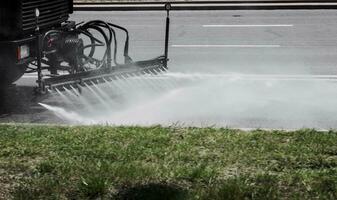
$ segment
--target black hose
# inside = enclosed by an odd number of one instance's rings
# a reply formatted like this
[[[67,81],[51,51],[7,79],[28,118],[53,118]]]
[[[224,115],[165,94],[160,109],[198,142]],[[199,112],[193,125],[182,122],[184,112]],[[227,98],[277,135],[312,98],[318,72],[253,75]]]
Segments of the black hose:
[[[132,62],[132,60],[130,56],[129,55],[129,33],[127,29],[123,27],[110,23],[107,23],[111,26],[121,30],[125,32],[126,36],[124,48],[124,52],[125,62],[126,64]]]
[[[108,30],[109,32],[109,39],[107,43],[108,64],[112,65],[111,64],[110,59],[111,61],[111,50],[112,36],[114,40],[114,56],[113,58],[115,65],[119,65],[119,63],[117,61],[117,40],[115,31],[105,22],[100,20],[93,20],[95,21],[90,21],[81,26],[84,30],[85,29],[89,26],[95,26],[100,28],[104,28]],[[101,33],[105,38],[107,37],[106,34],[101,32]]]
[[[84,28],[89,29],[93,29],[97,31],[102,34],[103,37],[105,41],[107,48],[107,49],[104,53],[102,60],[102,63],[104,63],[108,56],[109,50],[109,42],[110,40],[105,33],[102,28],[94,25],[89,25]],[[99,68],[102,66],[97,67]]]
[[[86,36],[90,39],[92,47],[90,50],[90,52],[88,56],[89,57],[93,57],[94,54],[97,46],[104,46],[104,43],[96,38],[89,32],[85,30],[76,29],[75,32],[79,34],[82,34]],[[98,44],[95,43],[97,42]]]
[[[88,56],[83,56],[87,58],[92,58],[100,63],[97,68],[104,66],[111,67],[112,58],[115,65],[121,65],[117,61],[118,48],[116,30],[115,32],[114,28],[124,31],[126,35],[124,47],[124,63],[128,64],[132,62],[132,60],[129,56],[129,32],[123,27],[110,23],[100,20],[95,20],[84,23],[78,24],[73,30],[64,31],[60,30],[52,30],[45,33],[42,38],[43,44],[49,35],[54,33],[67,35],[67,31],[70,34],[78,34],[76,35],[82,34],[86,36],[90,39],[90,44],[83,47],[83,49],[91,48]],[[103,46],[107,46],[101,61],[93,58],[97,46]],[[105,43],[100,40],[88,31],[91,29],[97,31],[101,34],[104,39]],[[113,42],[114,46],[113,53],[113,59],[112,57],[111,46]],[[31,71],[35,69],[29,69],[26,71]],[[42,48],[42,53],[44,50]]]
[[[132,61],[131,57],[129,55],[129,33],[126,28],[120,26],[115,24],[105,22],[101,20],[94,20],[86,23],[81,26],[82,27],[84,28],[89,25],[95,25],[102,26],[108,30],[110,34],[111,33],[112,33],[114,38],[114,60],[117,55],[117,48],[118,50],[117,43],[117,39],[115,31],[111,28],[113,27],[121,30],[125,32],[126,36],[124,47],[124,51],[125,63],[131,63]],[[115,64],[118,65],[117,61],[116,60]]]
[[[115,65],[120,65],[117,61],[117,48],[118,50],[117,38],[115,30],[114,30],[108,25],[109,24],[105,22],[100,20],[94,20],[96,21],[92,21],[92,23],[96,23],[100,26],[104,27],[105,28],[109,31],[110,35],[110,45],[112,42],[112,37],[113,35],[114,43],[114,61]]]

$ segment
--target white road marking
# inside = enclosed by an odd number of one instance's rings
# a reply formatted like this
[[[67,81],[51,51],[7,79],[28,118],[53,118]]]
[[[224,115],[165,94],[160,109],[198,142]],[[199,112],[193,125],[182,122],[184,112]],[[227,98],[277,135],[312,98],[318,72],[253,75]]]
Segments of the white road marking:
[[[337,82],[337,79],[335,78],[269,78],[265,77],[267,78],[260,77],[262,78],[246,77],[228,77],[226,78],[222,78],[222,80],[235,81],[254,81],[252,82],[259,81],[272,81],[287,82],[291,82],[289,81],[296,82]],[[148,79],[154,79],[163,80],[167,80],[167,78],[153,77],[151,78],[145,78]],[[192,79],[199,80],[208,80],[205,78],[190,78],[192,81]]]
[[[172,47],[179,48],[278,48],[282,46],[278,45],[172,45]]]
[[[295,25],[291,24],[244,24],[236,25],[232,24],[234,25],[226,24],[228,25],[214,24],[208,24],[204,25],[201,25],[205,28],[220,28],[224,27],[237,28],[243,28],[260,27],[292,27]]]
[[[38,77],[37,73],[28,73],[30,74],[26,74],[21,77],[23,78],[37,78]]]
[[[305,78],[289,77],[259,77],[246,77],[238,78],[234,77],[231,79],[235,80],[252,81],[324,81],[333,82],[337,82],[337,79],[335,78],[317,78],[309,77]]]
[[[284,3],[276,3],[273,2],[269,3],[229,3],[214,3],[196,4],[174,4],[173,2],[174,6],[180,7],[178,6],[222,6],[234,6],[238,7],[243,6],[321,6],[323,5],[328,6],[332,6],[337,5],[337,3],[333,2],[319,2],[321,3],[313,2],[293,3],[294,2]]]
[[[35,77],[21,77],[21,79],[38,79]]]
[[[37,76],[29,76],[26,75],[22,76],[22,78],[37,78]]]
[[[184,77],[188,78],[189,77],[209,77],[211,78],[216,77],[214,78],[221,77],[260,77],[279,78],[333,78],[337,79],[337,75],[321,75],[301,74],[249,74],[229,73],[220,74],[200,73],[180,73],[170,72],[163,75],[165,76],[169,76]]]
[[[176,79],[202,80],[210,80],[219,79],[233,81],[316,81],[333,82],[337,82],[337,75],[321,75],[299,74],[219,74],[197,73],[178,73],[170,72],[162,75],[163,76],[145,77],[141,77],[147,79],[164,79],[162,80],[168,79],[172,77]]]

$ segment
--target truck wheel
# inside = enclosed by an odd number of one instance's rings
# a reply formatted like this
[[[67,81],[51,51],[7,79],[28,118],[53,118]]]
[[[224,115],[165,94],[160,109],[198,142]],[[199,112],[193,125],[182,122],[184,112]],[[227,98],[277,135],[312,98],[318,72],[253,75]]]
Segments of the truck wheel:
[[[27,67],[27,65],[15,65],[13,66],[0,66],[0,87],[3,88],[8,86],[16,81],[23,76]]]

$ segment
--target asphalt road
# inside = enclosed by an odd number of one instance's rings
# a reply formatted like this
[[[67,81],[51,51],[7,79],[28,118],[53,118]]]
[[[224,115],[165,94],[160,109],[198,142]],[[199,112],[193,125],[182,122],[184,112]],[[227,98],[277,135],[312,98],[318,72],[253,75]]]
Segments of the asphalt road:
[[[129,110],[118,120],[110,123],[122,124],[125,117],[125,124],[147,124],[137,118],[147,118],[149,124],[155,123],[166,124],[177,122],[187,125],[212,125],[242,128],[313,128],[324,129],[337,128],[337,82],[334,81],[337,75],[337,11],[331,10],[288,10],[250,11],[179,11],[171,13],[170,70],[173,74],[183,73],[190,78],[200,77],[194,81],[195,85],[190,89],[185,89],[172,99],[168,98],[164,99],[166,110],[160,106],[144,115]],[[77,12],[70,17],[76,21],[85,21],[93,19],[100,19],[122,25],[130,31],[131,41],[131,56],[136,60],[151,58],[163,54],[164,48],[165,12]],[[19,112],[15,109],[10,109],[11,114],[0,118],[1,122],[37,122],[66,123],[51,112],[42,110],[32,102],[33,111]],[[18,91],[25,87],[35,85],[32,77],[26,76],[17,82]],[[131,115],[133,120],[127,120]]]

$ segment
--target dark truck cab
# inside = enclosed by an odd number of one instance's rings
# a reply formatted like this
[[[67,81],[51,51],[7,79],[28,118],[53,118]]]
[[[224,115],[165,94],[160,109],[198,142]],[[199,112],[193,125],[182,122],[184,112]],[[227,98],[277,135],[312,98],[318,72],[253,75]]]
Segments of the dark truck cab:
[[[59,29],[67,25],[67,21],[69,17],[69,14],[73,12],[73,0],[1,0],[0,5],[0,86],[4,86],[13,83],[23,75],[31,62],[35,60],[37,55],[36,51],[37,37],[36,28],[39,27],[39,34],[55,29]],[[38,20],[36,20],[36,10],[37,8],[40,14]]]

